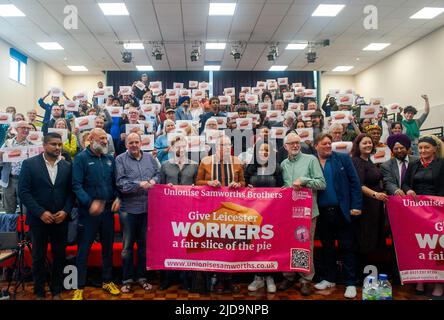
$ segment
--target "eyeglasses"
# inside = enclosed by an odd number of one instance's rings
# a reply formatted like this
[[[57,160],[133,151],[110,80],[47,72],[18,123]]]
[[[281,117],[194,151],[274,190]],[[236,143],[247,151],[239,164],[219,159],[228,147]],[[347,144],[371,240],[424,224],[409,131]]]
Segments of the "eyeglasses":
[[[286,145],[292,146],[296,145],[300,145],[300,142],[298,141],[294,141],[296,142],[287,142]]]

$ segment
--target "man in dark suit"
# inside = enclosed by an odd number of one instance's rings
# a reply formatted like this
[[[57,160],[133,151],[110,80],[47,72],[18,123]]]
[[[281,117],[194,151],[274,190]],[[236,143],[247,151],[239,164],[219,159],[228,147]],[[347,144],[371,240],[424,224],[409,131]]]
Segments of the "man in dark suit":
[[[404,181],[404,177],[408,167],[412,163],[419,158],[407,154],[411,146],[411,141],[407,135],[403,134],[396,134],[388,137],[387,144],[392,151],[394,157],[381,165],[381,172],[383,176],[383,180],[384,188],[388,195],[399,195],[404,196],[405,194],[401,187]]]
[[[45,135],[43,143],[44,153],[26,160],[22,164],[18,187],[20,200],[27,209],[27,222],[30,227],[32,246],[32,264],[34,283],[34,292],[38,299],[45,299],[45,261],[48,241],[50,242],[53,259],[51,282],[51,292],[54,299],[59,299],[62,291],[63,271],[65,260],[65,251],[67,243],[68,222],[73,204],[73,195],[71,189],[72,172],[71,164],[61,158],[62,138],[58,133],[50,133]]]
[[[344,294],[345,298],[355,298],[357,293],[356,290],[356,270],[355,256],[353,248],[353,234],[354,236],[353,223],[354,217],[360,216],[362,207],[362,199],[361,184],[350,157],[346,154],[332,152],[332,136],[328,134],[322,134],[317,136],[314,143],[319,161],[322,167],[327,186],[325,190],[318,191],[318,208],[319,206],[318,230],[322,244],[323,253],[322,260],[326,273],[324,279],[314,287],[318,290],[324,290],[335,286],[336,270],[335,239],[338,240],[339,247],[343,252],[343,258],[345,273],[345,280],[346,290]]]

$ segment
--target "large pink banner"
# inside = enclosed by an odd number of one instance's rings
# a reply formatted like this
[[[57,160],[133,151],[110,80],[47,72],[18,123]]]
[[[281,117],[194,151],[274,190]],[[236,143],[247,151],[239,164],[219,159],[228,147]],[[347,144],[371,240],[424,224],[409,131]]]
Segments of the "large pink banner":
[[[163,185],[157,185],[148,192],[147,270],[163,269],[232,272],[297,271],[310,272],[310,236],[312,197],[311,191],[306,189],[296,192],[289,188],[243,188],[239,189],[181,186],[170,187]]]
[[[396,196],[391,196],[387,204],[391,227],[394,240],[400,275],[402,283],[421,282],[444,282],[444,198],[432,196],[419,196],[415,199],[409,196],[404,197]]]

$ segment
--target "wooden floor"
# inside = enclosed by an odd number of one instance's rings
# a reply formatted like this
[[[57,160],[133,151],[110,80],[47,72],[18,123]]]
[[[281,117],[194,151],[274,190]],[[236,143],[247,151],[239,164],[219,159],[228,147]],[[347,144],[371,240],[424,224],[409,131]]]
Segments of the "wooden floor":
[[[153,283],[153,290],[150,292],[146,292],[138,286],[133,287],[133,292],[128,294],[122,294],[118,296],[112,296],[106,293],[100,288],[90,287],[86,287],[84,293],[84,298],[88,300],[185,300],[304,300],[348,300],[343,297],[344,290],[344,286],[337,286],[331,289],[323,291],[315,291],[311,296],[307,297],[301,295],[297,287],[281,292],[279,291],[274,294],[268,294],[264,288],[254,293],[248,292],[247,287],[248,283],[240,283],[242,291],[238,294],[210,294],[204,295],[190,292],[180,289],[178,284],[171,286],[168,290],[160,291],[158,283]],[[393,293],[394,300],[429,300],[428,296],[418,296],[414,294],[414,288],[410,285],[404,286],[394,286]],[[17,293],[16,300],[33,300],[34,296],[32,292],[32,283],[27,283],[24,292],[21,287]],[[72,291],[67,291],[62,294],[63,299],[70,300],[72,296]],[[358,287],[358,295],[355,300],[361,300],[361,289]],[[7,284],[3,282],[0,286],[4,288]],[[51,299],[49,293],[47,299]]]

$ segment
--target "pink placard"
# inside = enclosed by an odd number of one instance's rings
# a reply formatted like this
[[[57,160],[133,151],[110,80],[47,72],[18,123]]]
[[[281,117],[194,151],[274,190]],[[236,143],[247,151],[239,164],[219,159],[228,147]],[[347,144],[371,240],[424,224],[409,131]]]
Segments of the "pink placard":
[[[157,185],[148,192],[147,270],[193,270],[227,272],[301,271],[299,272],[309,272],[310,264],[310,235],[312,200],[312,194],[308,188],[297,192],[290,188],[242,188],[238,189],[203,187]]]
[[[444,282],[444,213],[444,197],[428,196],[417,196],[416,200],[410,196],[390,196],[387,206],[396,252],[401,281],[403,283],[430,282]]]

